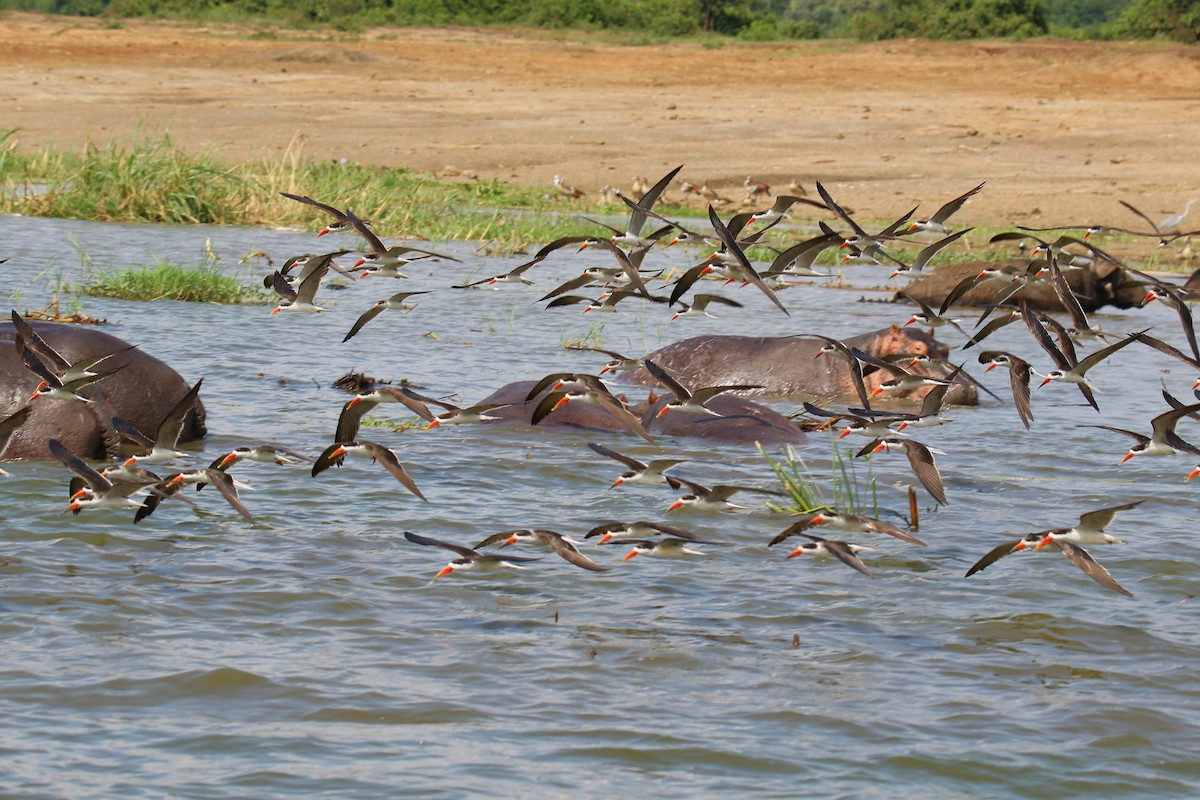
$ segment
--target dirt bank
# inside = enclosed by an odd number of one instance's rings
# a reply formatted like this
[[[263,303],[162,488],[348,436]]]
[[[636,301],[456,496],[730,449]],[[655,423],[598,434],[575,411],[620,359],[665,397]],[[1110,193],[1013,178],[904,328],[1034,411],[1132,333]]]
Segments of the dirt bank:
[[[257,29],[130,21],[112,29],[97,20],[8,14],[0,28],[4,128],[19,127],[19,146],[64,145],[165,129],[188,147],[219,146],[230,160],[287,148],[297,137],[309,155],[470,174],[549,186],[554,173],[590,193],[605,185],[628,187],[635,174],[654,179],[680,162],[686,165],[681,177],[708,184],[738,202],[748,175],[780,192],[793,179],[809,190],[820,179],[839,199],[868,216],[891,217],[921,201],[927,210],[985,179],[988,187],[961,212],[963,223],[1139,223],[1115,201],[1124,198],[1156,218],[1179,210],[1200,191],[1200,48],[1155,43],[1014,42],[739,45],[710,50],[695,44],[634,47],[463,30],[385,30],[354,39],[282,33],[253,37]]]

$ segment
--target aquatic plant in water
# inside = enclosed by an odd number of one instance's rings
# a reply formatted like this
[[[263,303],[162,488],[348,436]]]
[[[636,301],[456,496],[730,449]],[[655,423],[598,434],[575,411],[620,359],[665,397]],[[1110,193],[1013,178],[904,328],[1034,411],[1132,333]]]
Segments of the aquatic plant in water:
[[[868,460],[865,476],[860,476],[851,452],[840,448],[831,431],[830,438],[831,461],[828,488],[815,476],[810,466],[792,445],[787,445],[782,462],[774,459],[759,444],[758,448],[769,466],[780,481],[791,500],[791,504],[768,503],[768,507],[777,513],[802,514],[823,510],[879,516],[879,508],[875,476]]]

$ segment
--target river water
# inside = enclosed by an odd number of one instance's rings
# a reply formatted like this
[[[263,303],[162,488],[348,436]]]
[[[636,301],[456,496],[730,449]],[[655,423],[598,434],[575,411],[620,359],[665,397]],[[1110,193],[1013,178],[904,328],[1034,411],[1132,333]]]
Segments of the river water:
[[[764,546],[788,521],[752,496],[740,513],[665,512],[675,494],[665,487],[608,487],[621,468],[585,448],[590,439],[636,455],[690,458],[676,473],[699,480],[771,485],[771,470],[755,449],[664,438],[657,449],[635,438],[488,425],[395,433],[383,426],[363,433],[395,449],[431,502],[422,503],[361,458],[312,479],[304,467],[237,465],[256,524],[247,524],[206,491],[197,510],[171,502],[136,527],[124,511],[62,514],[67,476],[57,463],[9,464],[0,563],[0,758],[4,797],[285,797],[643,796],[670,797],[1179,797],[1200,795],[1196,496],[1188,457],[1121,459],[1131,441],[1081,422],[1144,430],[1163,406],[1159,383],[1185,399],[1196,374],[1137,344],[1093,370],[1103,414],[1089,410],[1073,387],[1054,384],[1035,393],[1033,431],[1020,427],[1003,369],[983,378],[1006,402],[952,410],[955,423],[916,436],[937,448],[951,505],[935,512],[922,492],[924,549],[876,536],[866,560],[878,579]],[[821,333],[841,337],[904,321],[908,308],[856,301],[875,292],[805,285],[782,293],[789,319],[751,290],[727,289],[746,309],[716,308],[717,318],[667,321],[668,313],[623,305],[616,315],[543,310],[533,299],[602,256],[559,254],[529,273],[538,285],[461,292],[450,285],[505,270],[522,259],[478,256],[470,246],[440,243],[464,261],[421,264],[408,282],[368,279],[343,291],[321,289],[330,313],[268,315],[268,307],[82,299],[83,310],[203,386],[210,436],[193,448],[203,464],[235,445],[272,440],[315,455],[330,440],[344,396],[329,384],[350,368],[472,403],[507,381],[599,367],[603,357],[562,348],[576,338],[636,356],[694,333]],[[282,258],[327,247],[308,232],[99,224],[2,217],[0,287],[17,307],[44,306],[55,283],[83,280],[80,250],[99,268],[203,259],[206,238],[229,271],[256,282],[265,268],[235,263],[255,249]],[[576,535],[607,519],[672,519],[708,541],[703,558],[619,560],[625,548],[588,548],[611,572],[585,573],[550,555],[519,574],[434,576],[449,554],[405,541],[405,529],[469,545],[502,528],[545,527]],[[1108,529],[1129,543],[1091,551],[1136,598],[1107,593],[1056,553],[1013,556],[966,580],[963,572],[993,545],[1034,530],[1072,525],[1084,510],[1136,501]],[[1143,329],[1178,343],[1175,314],[1157,305],[1096,316],[1109,331]],[[401,288],[433,289],[410,314],[386,312],[345,345],[340,341],[361,310]],[[874,460],[881,505],[906,510],[907,461],[896,454]],[[995,335],[994,343],[1050,368],[1019,323]],[[817,434],[801,452],[821,482],[830,474],[830,442]],[[861,267],[846,275],[857,286],[881,285],[886,271]],[[1178,430],[1192,441],[1200,435],[1188,420]]]

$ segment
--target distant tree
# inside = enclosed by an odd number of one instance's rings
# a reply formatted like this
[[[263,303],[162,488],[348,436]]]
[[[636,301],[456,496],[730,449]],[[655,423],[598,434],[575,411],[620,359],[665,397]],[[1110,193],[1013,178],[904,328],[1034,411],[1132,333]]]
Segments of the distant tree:
[[[1200,41],[1200,0],[1136,0],[1105,33],[1114,38],[1160,38],[1192,43]]]
[[[1044,34],[1048,29],[1045,7],[1041,0],[886,0],[873,9],[854,16],[843,27],[844,34],[863,40],[908,37],[939,39],[961,39],[1003,37],[1023,37]]]

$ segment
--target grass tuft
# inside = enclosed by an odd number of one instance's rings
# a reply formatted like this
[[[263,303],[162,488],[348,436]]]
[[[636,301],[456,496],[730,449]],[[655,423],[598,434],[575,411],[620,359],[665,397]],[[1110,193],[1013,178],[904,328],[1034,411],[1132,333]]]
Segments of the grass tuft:
[[[803,458],[789,444],[782,462],[772,459],[759,444],[758,449],[789,495],[791,504],[768,503],[768,507],[777,513],[794,514],[806,514],[821,510],[879,516],[879,510],[876,483],[871,464],[867,461],[866,476],[859,477],[855,460],[850,452],[839,447],[831,432],[830,446],[831,452],[830,476],[827,491]]]
[[[199,265],[185,265],[163,262],[147,267],[137,267],[115,271],[102,271],[91,265],[85,254],[81,255],[91,277],[75,290],[91,296],[140,301],[167,300],[229,304],[266,304],[269,298],[264,292],[246,286],[240,280],[221,271],[219,259],[206,241],[206,257]]]

